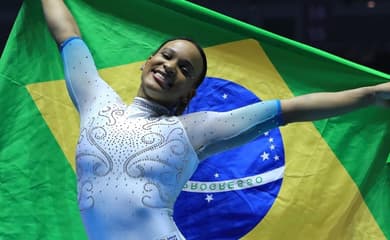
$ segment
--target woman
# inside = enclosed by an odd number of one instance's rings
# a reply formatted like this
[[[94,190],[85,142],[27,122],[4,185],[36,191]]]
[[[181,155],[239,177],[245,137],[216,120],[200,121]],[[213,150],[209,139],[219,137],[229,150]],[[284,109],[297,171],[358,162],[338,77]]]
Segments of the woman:
[[[207,64],[203,50],[195,43],[186,39],[177,39],[165,42],[145,63],[142,69],[141,84],[137,95],[132,104],[126,105],[109,85],[105,83],[99,76],[91,55],[87,47],[80,37],[80,32],[74,19],[62,0],[41,0],[48,25],[56,42],[60,45],[68,91],[80,115],[80,136],[76,153],[78,185],[78,203],[88,235],[91,239],[184,239],[171,217],[173,205],[183,186],[195,170],[199,162],[210,155],[247,142],[267,130],[289,123],[301,121],[311,121],[333,116],[374,104],[389,106],[390,92],[390,83],[334,93],[316,93],[285,100],[274,100],[254,104],[228,112],[199,112],[186,115],[180,115],[206,74]],[[202,126],[205,131],[200,131],[198,126]]]

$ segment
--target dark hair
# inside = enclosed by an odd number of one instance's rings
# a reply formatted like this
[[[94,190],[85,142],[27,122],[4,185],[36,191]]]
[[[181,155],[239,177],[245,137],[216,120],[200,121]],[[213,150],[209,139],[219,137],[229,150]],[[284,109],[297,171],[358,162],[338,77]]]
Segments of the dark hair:
[[[155,55],[163,46],[169,42],[177,40],[183,40],[187,41],[191,43],[196,47],[200,54],[202,59],[203,68],[199,79],[197,80],[195,84],[195,88],[198,88],[203,81],[206,76],[207,70],[207,60],[206,55],[203,49],[197,42],[192,39],[185,37],[175,37],[177,38],[172,38],[167,40],[162,43],[152,55]]]

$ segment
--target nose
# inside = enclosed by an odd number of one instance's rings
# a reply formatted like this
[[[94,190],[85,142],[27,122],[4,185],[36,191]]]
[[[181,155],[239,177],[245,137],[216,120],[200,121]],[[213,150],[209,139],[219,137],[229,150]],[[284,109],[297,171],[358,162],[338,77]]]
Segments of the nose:
[[[176,63],[173,61],[166,61],[163,66],[164,66],[164,69],[166,73],[169,77],[173,77],[175,75],[176,71]]]

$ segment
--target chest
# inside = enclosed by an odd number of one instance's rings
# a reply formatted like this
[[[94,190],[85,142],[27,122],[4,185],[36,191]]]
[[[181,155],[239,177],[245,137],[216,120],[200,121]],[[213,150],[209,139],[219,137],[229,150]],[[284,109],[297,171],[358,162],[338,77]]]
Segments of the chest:
[[[81,126],[76,159],[78,168],[91,175],[104,176],[109,174],[117,176],[126,175],[127,177],[136,178],[144,177],[153,178],[157,176],[177,176],[178,173],[192,171],[194,160],[196,156],[188,140],[185,132],[179,120],[175,117],[168,117],[164,116],[156,117],[148,117],[131,114],[120,108],[107,107],[90,116]]]

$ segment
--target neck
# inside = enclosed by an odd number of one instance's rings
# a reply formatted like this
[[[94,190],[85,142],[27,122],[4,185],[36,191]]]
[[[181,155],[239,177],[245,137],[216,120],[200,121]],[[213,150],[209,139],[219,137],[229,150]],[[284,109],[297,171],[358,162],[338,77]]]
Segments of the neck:
[[[162,105],[144,98],[138,96],[134,98],[133,103],[136,106],[144,111],[146,111],[156,116],[167,115],[174,115],[171,110]]]
[[[137,97],[143,98],[147,100],[163,106],[169,109],[174,109],[176,106],[176,104],[174,104],[155,99],[146,94],[144,90],[143,91],[142,86],[140,86],[137,93]]]

